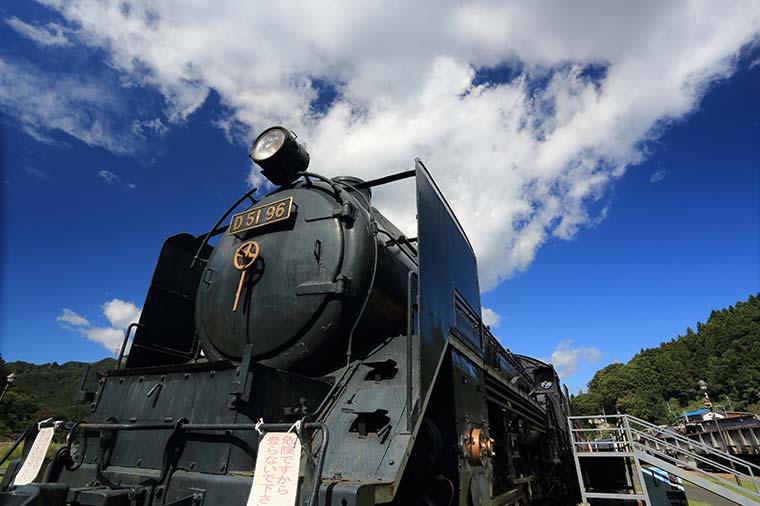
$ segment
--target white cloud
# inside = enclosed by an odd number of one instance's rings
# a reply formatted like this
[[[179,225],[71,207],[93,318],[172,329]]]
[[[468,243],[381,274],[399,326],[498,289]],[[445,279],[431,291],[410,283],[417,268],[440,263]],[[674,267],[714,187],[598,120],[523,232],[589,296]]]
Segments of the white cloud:
[[[138,321],[142,310],[132,303],[117,299],[113,299],[103,304],[102,308],[104,317],[108,320],[110,326],[94,326],[84,317],[67,308],[63,308],[60,316],[56,319],[63,327],[76,332],[101,345],[112,353],[117,354],[123,341],[126,328],[130,323]]]
[[[135,304],[118,299],[114,299],[103,304],[103,313],[109,321],[113,327],[124,329],[130,324],[139,320],[141,310]]]
[[[112,172],[107,170],[100,170],[97,174],[98,177],[102,179],[106,184],[119,183],[121,181],[119,176]]]
[[[149,120],[135,120],[132,125],[132,131],[137,134],[141,134],[146,131],[161,136],[167,133],[169,129],[160,118],[154,118]]]
[[[650,178],[650,182],[652,183],[656,183],[661,181],[666,177],[667,173],[667,171],[663,169],[659,169],[652,174]]]
[[[41,26],[29,24],[14,16],[5,19],[5,22],[21,35],[28,38],[42,46],[68,46],[72,44],[66,36],[68,30],[64,27],[56,23],[48,23],[45,27]]]
[[[124,331],[119,329],[108,327],[92,327],[94,328],[83,329],[82,332],[87,338],[101,345],[114,355],[116,355],[119,351],[124,338]]]
[[[37,179],[45,181],[50,181],[50,176],[45,172],[39,169],[29,166],[25,166],[24,171],[29,175]]]
[[[51,138],[48,132],[59,131],[72,136],[91,146],[102,147],[119,154],[138,151],[137,138],[124,131],[118,116],[125,113],[124,106],[114,92],[107,85],[89,77],[72,74],[49,75],[33,64],[4,60],[0,55],[0,110],[17,119],[22,129],[39,141],[57,145],[62,143]]]
[[[497,313],[491,309],[483,307],[482,310],[482,319],[484,324],[492,328],[497,328],[501,321],[501,316]]]
[[[555,350],[547,361],[554,365],[560,378],[564,379],[572,375],[576,372],[579,363],[593,364],[599,361],[602,357],[602,352],[598,349],[594,347],[572,347],[572,340],[563,340],[557,346]]]
[[[58,322],[76,327],[86,327],[90,326],[90,322],[82,316],[67,308],[63,308],[61,313],[56,319]]]
[[[614,3],[598,0],[581,4],[530,2],[427,2],[281,1],[276,10],[257,2],[150,1],[98,2],[91,0],[44,0],[74,26],[79,41],[107,52],[109,65],[122,73],[128,85],[154,88],[164,96],[165,116],[177,123],[196,111],[214,89],[228,114],[214,122],[234,142],[272,124],[283,124],[297,131],[311,150],[313,170],[333,175],[349,173],[368,178],[411,167],[413,156],[422,156],[455,209],[478,253],[482,288],[487,290],[530,264],[540,246],[550,238],[571,239],[580,227],[591,226],[604,216],[588,210],[604,206],[605,191],[631,165],[645,158],[647,144],[670,124],[694,110],[712,82],[731,76],[739,50],[757,39],[760,28],[760,4],[747,0],[724,5],[697,1]],[[399,201],[394,192],[376,191],[378,203],[410,233],[413,200]],[[478,70],[501,66],[522,71],[518,77],[500,82],[482,82]],[[321,87],[333,87],[337,93],[333,103],[314,105]],[[255,171],[250,178],[253,184],[261,178]]]
[[[122,188],[129,191],[136,189],[136,184],[128,182],[122,183],[120,176],[111,171],[107,170],[101,170],[96,173],[97,177],[101,179],[107,184],[114,184],[122,186]]]

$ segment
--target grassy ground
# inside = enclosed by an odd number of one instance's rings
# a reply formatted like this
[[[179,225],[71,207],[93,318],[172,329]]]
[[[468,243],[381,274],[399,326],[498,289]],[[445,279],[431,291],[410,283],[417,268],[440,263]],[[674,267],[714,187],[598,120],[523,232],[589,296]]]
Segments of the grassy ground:
[[[0,469],[4,469],[8,466],[8,461],[21,457],[22,449],[20,445],[13,453],[9,459],[1,465],[0,464]],[[4,456],[8,449],[12,446],[12,442],[0,442],[0,457]]]
[[[741,480],[741,484],[742,488],[743,488],[753,493],[753,494],[757,493],[755,488],[754,485],[747,480]],[[727,474],[717,474],[717,475],[726,480],[730,481],[734,481],[734,479],[731,475]]]
[[[7,467],[10,460],[17,459],[21,457],[22,453],[22,446],[24,445],[19,445],[19,447],[15,449],[11,456],[0,466],[0,474],[2,474]],[[47,453],[47,457],[52,457],[55,452],[63,446],[62,444],[53,442],[50,446]],[[8,449],[12,446],[13,442],[0,442],[0,458],[5,455]]]
[[[721,505],[730,506],[734,504],[730,501],[699,488],[687,482],[683,482],[685,487],[690,506],[712,506]],[[749,491],[754,492],[754,487],[749,483],[742,482],[742,486]],[[701,476],[710,480],[721,486],[721,484],[714,476],[702,475]],[[760,501],[749,494],[744,494],[740,491],[736,490],[739,494],[745,495],[748,498],[757,501],[758,506],[760,506]],[[723,478],[733,482],[733,477],[729,475],[719,475]]]

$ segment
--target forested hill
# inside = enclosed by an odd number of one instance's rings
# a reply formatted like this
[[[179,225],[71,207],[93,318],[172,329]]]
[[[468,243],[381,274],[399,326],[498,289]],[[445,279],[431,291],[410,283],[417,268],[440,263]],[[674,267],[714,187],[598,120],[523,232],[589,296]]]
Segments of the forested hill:
[[[612,364],[598,371],[588,385],[588,391],[572,398],[573,407],[579,415],[626,413],[657,423],[668,423],[688,409],[702,407],[703,397],[698,385],[699,379],[707,382],[709,395],[716,408],[722,410],[732,405],[735,410],[760,411],[760,294],[750,296],[748,300],[718,311],[714,310],[705,323],[696,323],[696,331],[689,327],[684,334],[656,348],[642,350],[626,364]]]
[[[15,438],[23,432],[31,421],[37,417],[55,417],[68,420],[80,419],[89,412],[89,407],[75,404],[87,364],[82,362],[52,363],[38,365],[25,362],[13,362],[5,363],[0,356],[0,390],[5,387],[6,376],[14,372],[17,377],[0,402],[0,441]],[[85,389],[93,392],[97,386],[97,375],[115,367],[116,360],[109,358],[92,364]]]

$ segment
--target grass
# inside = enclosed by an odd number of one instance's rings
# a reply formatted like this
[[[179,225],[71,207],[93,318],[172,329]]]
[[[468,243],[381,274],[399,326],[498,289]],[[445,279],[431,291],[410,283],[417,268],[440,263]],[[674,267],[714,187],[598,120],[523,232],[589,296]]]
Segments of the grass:
[[[742,488],[753,494],[757,493],[753,484],[752,484],[745,479],[741,479],[740,482]],[[735,484],[735,480],[733,476],[729,474],[717,473],[715,474],[725,480],[729,481]],[[746,494],[741,491],[736,492],[740,494],[752,499],[757,500],[755,495]],[[723,485],[720,481],[711,476],[707,476],[707,478],[719,485]]]
[[[19,445],[14,451],[11,455],[0,467],[0,472],[3,472],[7,467],[10,461],[21,457],[23,449],[23,445]],[[48,449],[47,454],[48,458],[52,457],[55,452],[63,446],[63,444],[53,442]],[[6,454],[7,450],[14,444],[11,442],[0,442],[0,458]]]
[[[715,483],[716,485],[725,486],[718,478],[721,478],[730,482],[735,486],[737,486],[733,476],[729,474],[716,473],[712,474],[708,473],[700,473],[699,476]],[[750,494],[750,492],[754,494],[755,492],[754,486],[746,480],[742,480],[741,485],[746,492],[735,488],[731,489],[736,493],[755,501],[760,506],[760,502],[755,496]],[[689,506],[702,506],[711,505],[711,503],[707,502],[696,501],[689,499]],[[685,479],[684,485],[687,486],[687,497],[689,494],[689,486],[696,489],[700,488],[697,485],[687,484]]]
[[[0,465],[0,469],[4,469],[8,466],[8,462],[11,460],[16,459],[20,457],[22,453],[22,449],[21,444],[13,453],[6,462]],[[12,445],[14,443],[8,442],[0,442],[0,457],[4,456],[7,451]]]

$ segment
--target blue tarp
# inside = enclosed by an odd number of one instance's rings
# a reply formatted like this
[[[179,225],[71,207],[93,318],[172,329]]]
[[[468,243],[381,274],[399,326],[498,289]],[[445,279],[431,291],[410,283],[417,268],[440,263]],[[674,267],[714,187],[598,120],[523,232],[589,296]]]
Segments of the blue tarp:
[[[700,409],[685,413],[684,414],[683,416],[688,417],[693,417],[700,416],[710,411],[709,410],[708,408],[702,408]]]

